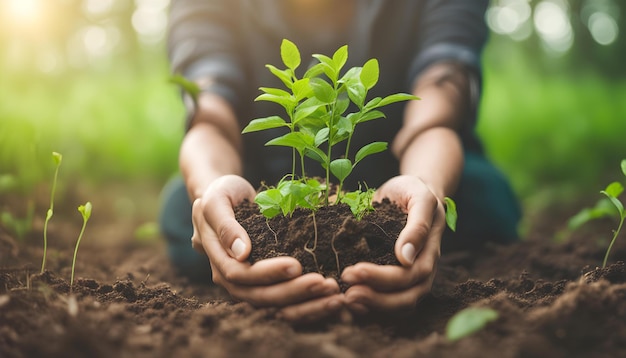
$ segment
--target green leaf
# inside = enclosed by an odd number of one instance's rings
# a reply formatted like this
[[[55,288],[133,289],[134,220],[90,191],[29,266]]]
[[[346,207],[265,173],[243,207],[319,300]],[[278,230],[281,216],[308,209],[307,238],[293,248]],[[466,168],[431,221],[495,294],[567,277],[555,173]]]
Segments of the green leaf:
[[[329,136],[330,128],[326,127],[318,131],[315,137],[314,146],[319,147],[320,145],[328,140]]]
[[[319,60],[321,65],[320,67],[325,75],[330,79],[333,84],[337,83],[338,73],[335,67],[335,63],[334,63],[333,59],[325,55],[318,54],[314,54],[313,57]]]
[[[367,93],[366,89],[363,84],[359,82],[355,82],[347,84],[347,92],[349,97],[352,102],[356,104],[359,109],[362,109]]]
[[[497,320],[499,316],[498,312],[490,308],[471,307],[462,310],[455,314],[448,322],[446,328],[446,338],[450,341],[456,341],[472,334],[482,329],[490,322]]]
[[[260,118],[250,121],[249,123],[242,131],[243,134],[253,132],[275,128],[282,127],[290,127],[281,117],[277,116],[271,116],[269,117]]]
[[[293,110],[297,103],[294,97],[289,94],[289,97],[267,93],[265,93],[258,96],[254,101],[266,101],[276,103],[282,106],[286,111],[289,115]]]
[[[319,100],[324,103],[331,103],[335,101],[336,97],[336,93],[333,87],[327,82],[320,78],[312,78],[309,82],[315,96]]]
[[[304,78],[312,78],[317,77],[324,73],[324,69],[326,65],[322,63],[317,63],[309,68],[305,73],[303,77]]]
[[[621,183],[617,182],[613,182],[609,184],[605,190],[606,193],[611,196],[615,198],[619,197],[622,193],[624,190],[624,188]]]
[[[342,158],[334,160],[330,163],[330,170],[333,175],[342,182],[344,181],[347,176],[351,173],[353,167],[351,161],[345,158]]]
[[[348,47],[349,46],[345,45],[341,47],[333,54],[333,61],[335,72],[339,73],[347,61],[348,57]]]
[[[78,211],[80,212],[84,220],[85,221],[86,221],[90,218],[92,210],[92,204],[89,202],[88,201],[85,205],[81,205],[78,207]]]
[[[373,188],[369,188],[365,191],[361,191],[360,188],[358,190],[346,193],[341,197],[340,201],[346,204],[350,207],[351,211],[357,220],[361,220],[365,213],[369,211],[373,211],[372,201],[375,190]]]
[[[314,138],[302,132],[290,132],[280,137],[272,139],[265,144],[267,146],[284,146],[294,148],[299,152],[302,153],[307,146],[313,146],[314,142]]]
[[[281,211],[280,204],[282,200],[282,195],[279,189],[274,188],[259,192],[256,196],[254,200],[259,207],[262,214],[267,218],[271,218],[277,216]]]
[[[198,85],[194,82],[190,81],[181,75],[178,74],[170,77],[169,82],[178,85],[184,91],[192,97],[195,102],[198,96],[201,91]]]
[[[320,163],[325,170],[328,162],[328,158],[326,154],[321,149],[314,147],[306,147],[305,150],[304,154],[308,157]]]
[[[414,100],[419,100],[419,97],[417,97],[413,95],[405,93],[396,93],[398,94],[393,94],[386,97],[381,100],[376,107],[380,107],[388,105],[394,103],[403,101]]]
[[[626,176],[626,159],[625,159],[621,161],[621,168],[624,175]]]
[[[381,118],[386,118],[385,114],[382,112],[377,110],[373,110],[365,113],[361,115],[357,118],[357,120],[356,124],[360,123]]]
[[[360,75],[362,68],[360,67],[352,67],[343,75],[341,79],[338,80],[338,83],[349,83],[357,81],[360,81]]]
[[[333,138],[333,145],[340,142],[344,140],[353,133],[354,128],[351,121],[345,117],[340,117],[336,124],[335,129],[336,127],[336,132]]]
[[[625,216],[623,204],[617,198],[613,196],[609,193],[605,191],[601,191],[601,193],[605,195],[611,202],[618,211],[621,219]]]
[[[325,104],[316,104],[318,105],[313,105],[305,106],[301,105],[297,107],[294,116],[293,123],[296,124],[302,120],[308,117],[317,111],[320,107],[325,106]],[[303,104],[305,103],[307,102],[303,102]]]
[[[293,94],[296,99],[298,102],[305,98],[311,97],[312,89],[310,85],[309,84],[310,79],[308,78],[304,78],[298,80],[294,83],[292,88]]]
[[[381,97],[376,97],[372,99],[363,107],[363,112],[367,112],[378,107],[382,99]]]
[[[616,215],[615,208],[611,201],[607,198],[603,198],[597,202],[594,207],[590,208],[585,208],[575,215],[568,220],[568,228],[571,230],[575,230],[577,229],[589,221],[605,217],[612,217],[619,216],[619,214]]]
[[[369,90],[375,86],[378,81],[379,77],[379,65],[377,59],[371,59],[366,62],[362,68],[361,72],[360,77],[361,82],[366,89]]]
[[[265,93],[280,97],[288,98],[292,98],[292,94],[282,89],[270,87],[260,87],[259,89]]]
[[[385,151],[387,148],[388,143],[384,142],[375,142],[368,144],[363,147],[356,153],[355,158],[355,165],[363,159],[369,155]]]
[[[281,70],[274,66],[269,64],[265,65],[270,71],[273,74],[278,78],[285,84],[287,88],[291,89],[293,85],[293,70],[289,69]]]
[[[445,214],[445,219],[447,224],[450,229],[454,232],[456,231],[456,225],[458,216],[457,212],[456,203],[450,198],[445,196],[444,201],[446,207]]]
[[[350,100],[347,96],[343,95],[337,96],[337,100],[335,104],[335,113],[342,114],[347,110],[350,105]]]
[[[296,45],[292,42],[286,39],[283,39],[280,49],[281,53],[281,57],[283,62],[289,69],[294,70],[300,65],[301,61],[301,56],[299,51]]]

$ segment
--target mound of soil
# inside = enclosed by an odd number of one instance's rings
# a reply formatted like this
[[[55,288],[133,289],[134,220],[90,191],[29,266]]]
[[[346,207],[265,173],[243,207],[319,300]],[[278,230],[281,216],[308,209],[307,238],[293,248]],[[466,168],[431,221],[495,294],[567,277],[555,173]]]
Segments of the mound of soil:
[[[235,213],[238,220],[250,235],[252,242],[252,251],[249,259],[251,263],[268,258],[289,255],[299,260],[303,267],[303,273],[318,272],[327,277],[338,279],[344,268],[362,261],[372,262],[378,264],[400,264],[394,254],[394,243],[406,222],[406,215],[395,205],[387,200],[374,204],[375,210],[365,214],[361,220],[356,219],[347,205],[343,204],[321,207],[314,214],[309,210],[297,209],[289,218],[280,215],[268,220],[260,213],[257,205],[246,201],[236,208]]]
[[[245,303],[235,302],[221,289],[206,283],[194,283],[176,274],[168,262],[162,241],[138,241],[132,237],[137,223],[130,223],[94,204],[100,210],[89,224],[78,255],[76,271],[77,279],[71,289],[68,283],[75,238],[81,221],[57,216],[49,228],[48,270],[40,275],[43,218],[35,219],[33,232],[20,241],[5,228],[0,228],[0,357],[170,357],[174,356],[251,357],[413,357],[418,356],[441,357],[536,357],[617,357],[626,355],[626,270],[623,260],[626,256],[626,237],[619,238],[611,256],[612,265],[602,269],[595,267],[602,261],[612,223],[597,222],[557,243],[552,238],[564,222],[550,218],[523,241],[509,246],[489,245],[475,250],[447,253],[442,256],[432,292],[419,303],[415,311],[342,319],[338,317],[311,325],[295,326],[275,318],[273,309],[256,309]],[[468,306],[490,307],[499,312],[499,318],[477,333],[455,342],[445,340],[445,326],[452,315]],[[391,237],[398,228],[370,226],[365,219],[355,227],[369,248],[373,247],[371,236],[384,230]],[[326,270],[330,276],[336,268],[333,253],[331,262],[320,263],[311,270]],[[344,242],[339,230],[326,235],[321,228],[317,235],[337,236],[336,242]],[[340,262],[349,262],[340,247]],[[264,240],[275,242],[273,234],[265,235]],[[5,205],[3,209],[19,210],[19,206]],[[310,230],[304,216],[300,225]],[[319,255],[326,249],[318,242]],[[304,250],[303,255],[313,261],[310,253]],[[360,238],[355,246],[365,245]],[[36,212],[46,212],[44,205]]]

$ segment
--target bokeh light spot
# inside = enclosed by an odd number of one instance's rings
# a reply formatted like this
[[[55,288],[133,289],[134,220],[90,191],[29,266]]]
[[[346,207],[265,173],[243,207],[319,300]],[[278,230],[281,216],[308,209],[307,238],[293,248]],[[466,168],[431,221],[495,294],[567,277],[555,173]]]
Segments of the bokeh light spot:
[[[594,40],[598,43],[602,45],[609,45],[614,42],[615,42],[618,36],[619,29],[617,24],[614,18],[608,14],[603,12],[595,12],[589,16],[588,22],[587,24],[590,32]]]

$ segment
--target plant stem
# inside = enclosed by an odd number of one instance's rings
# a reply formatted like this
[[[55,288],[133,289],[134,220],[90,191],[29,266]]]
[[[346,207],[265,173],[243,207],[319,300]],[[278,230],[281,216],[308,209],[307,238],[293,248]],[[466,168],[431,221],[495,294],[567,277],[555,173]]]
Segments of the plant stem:
[[[614,235],[606,252],[603,262],[602,268],[605,268],[607,263],[610,252],[619,234],[621,229],[624,222],[625,217],[623,216],[622,215],[620,222],[620,223],[617,229],[614,233]]]
[[[83,224],[76,244],[73,257],[71,275],[70,287],[72,287],[74,278],[75,266],[75,265],[77,254],[78,249],[87,223],[87,220],[83,220]]]
[[[41,272],[44,273],[47,254],[47,229],[48,223],[53,214],[54,204],[54,197],[56,189],[58,174],[60,165],[60,161],[56,166],[51,192],[50,207],[46,215],[46,219],[44,223],[44,233],[43,231],[44,239],[44,245]]]
[[[328,143],[327,155],[328,161],[326,164],[326,182],[327,188],[325,198],[325,205],[329,206],[329,198],[330,178],[330,163],[332,160],[332,142],[334,134],[333,130],[335,126],[335,115],[337,99],[332,104],[330,112],[330,118],[328,128],[329,128]],[[337,89],[336,82],[334,86],[336,91]]]
[[[296,162],[296,149],[294,148],[292,148],[292,170],[291,179],[294,180],[295,180]]]

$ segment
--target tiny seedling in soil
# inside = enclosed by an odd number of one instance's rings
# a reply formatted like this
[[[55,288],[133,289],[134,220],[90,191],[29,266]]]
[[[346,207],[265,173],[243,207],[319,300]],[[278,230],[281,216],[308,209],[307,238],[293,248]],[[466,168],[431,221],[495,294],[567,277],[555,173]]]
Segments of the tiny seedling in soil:
[[[618,218],[618,225],[617,229],[613,231],[613,236],[604,257],[602,268],[605,268],[612,248],[621,230],[626,217],[626,211],[623,203],[619,200],[619,196],[624,192],[624,186],[619,182],[616,181],[609,184],[605,189],[600,192],[605,198],[601,200],[592,208],[586,208],[581,211],[570,219],[568,225],[570,228],[575,229],[587,222],[594,219],[611,216]],[[621,170],[624,176],[626,176],[626,159],[621,161]]]
[[[448,322],[446,328],[446,336],[447,340],[453,342],[477,332],[484,328],[488,323],[497,320],[499,316],[498,312],[490,308],[482,307],[469,307],[457,312]]]
[[[83,219],[83,224],[76,243],[72,263],[71,274],[70,287],[73,286],[75,267],[76,260],[78,249],[86,227],[86,225],[91,215],[92,210],[92,206],[91,202],[88,202],[84,205],[80,205],[77,210],[80,212]]]
[[[54,197],[55,193],[59,169],[62,161],[62,155],[56,152],[52,152],[52,157],[55,164],[55,172],[51,192],[50,206],[47,212],[46,217],[44,224],[43,234],[44,242],[43,257],[42,262],[41,273],[45,272],[45,267],[47,252],[47,229],[49,221],[53,215],[54,205]]]
[[[343,184],[356,166],[366,157],[386,151],[388,142],[371,142],[355,151],[351,146],[353,137],[359,124],[386,117],[379,109],[393,103],[420,99],[415,96],[405,93],[392,94],[383,98],[377,97],[367,100],[368,93],[379,81],[379,65],[377,59],[370,59],[361,67],[355,67],[342,71],[348,59],[348,46],[342,46],[331,57],[319,54],[312,55],[318,62],[307,70],[301,78],[295,73],[302,61],[299,50],[295,44],[285,39],[281,44],[280,53],[285,69],[280,69],[272,65],[265,65],[284,85],[286,89],[261,87],[262,93],[255,100],[275,103],[284,109],[284,116],[276,115],[254,119],[243,129],[242,134],[284,127],[288,133],[267,141],[266,146],[283,146],[291,149],[292,155],[291,173],[286,174],[276,186],[270,186],[259,192],[254,200],[267,220],[280,214],[290,216],[299,208],[311,211],[316,234],[315,214],[319,207],[340,204],[348,205],[356,219],[360,219],[369,211],[373,210],[372,201],[374,189],[344,193]],[[304,159],[308,157],[321,166],[326,174],[323,182],[307,177]],[[456,216],[452,199],[446,198],[448,213],[445,218],[453,230]],[[317,234],[312,242],[304,244],[304,250],[314,255],[317,244]],[[331,174],[338,183],[335,193],[336,197],[331,201]],[[337,151],[338,143],[345,143],[345,150]]]

